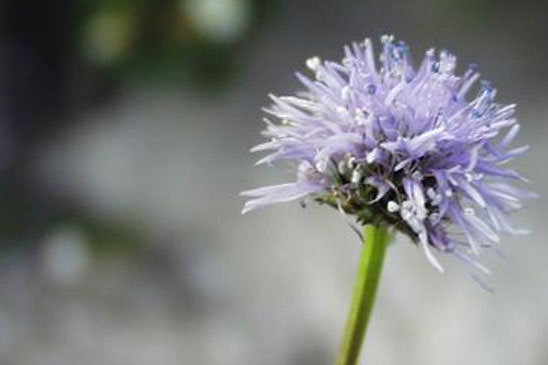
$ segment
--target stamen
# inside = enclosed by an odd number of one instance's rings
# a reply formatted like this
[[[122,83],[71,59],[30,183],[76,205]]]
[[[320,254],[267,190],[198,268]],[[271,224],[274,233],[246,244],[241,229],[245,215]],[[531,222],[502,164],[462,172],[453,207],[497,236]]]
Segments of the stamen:
[[[325,172],[327,169],[329,158],[328,156],[323,156],[317,161],[316,161],[315,165],[316,169],[320,172]]]
[[[321,61],[319,57],[315,56],[306,60],[306,66],[311,70],[315,72],[317,72],[317,71],[321,64]]]
[[[363,176],[359,169],[354,169],[354,170],[351,177],[351,182],[354,184],[359,184]]]
[[[464,213],[467,215],[471,216],[475,215],[475,213],[474,209],[470,207],[466,207],[465,209],[464,207]]]
[[[418,181],[422,181],[423,177],[422,173],[419,171],[417,170],[413,172],[411,176],[414,179]]]
[[[396,212],[400,210],[400,206],[394,201],[389,201],[387,205],[387,210],[391,213],[392,213]]]
[[[341,89],[341,97],[343,101],[348,101],[350,92],[350,87],[347,85]]]
[[[344,159],[342,159],[338,162],[337,166],[338,168],[338,172],[343,175],[346,174],[347,171],[347,167],[345,162]]]
[[[434,212],[430,214],[429,217],[428,216],[430,222],[434,224],[438,222],[439,222],[440,218],[440,214],[438,212]]]

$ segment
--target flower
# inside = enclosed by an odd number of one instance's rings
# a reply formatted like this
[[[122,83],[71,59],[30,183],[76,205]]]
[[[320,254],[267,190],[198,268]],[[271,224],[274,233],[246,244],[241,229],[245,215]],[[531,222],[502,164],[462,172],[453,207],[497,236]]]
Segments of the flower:
[[[307,90],[294,96],[270,96],[274,104],[265,111],[277,120],[265,119],[267,127],[263,134],[271,140],[255,147],[250,151],[272,151],[256,163],[260,165],[284,161],[296,162],[296,181],[247,191],[240,194],[252,198],[245,203],[243,213],[265,205],[310,197],[314,200],[334,207],[345,214],[353,215],[360,224],[384,224],[406,234],[424,249],[426,256],[435,267],[443,271],[432,249],[453,253],[456,257],[482,269],[474,258],[482,250],[498,242],[500,233],[518,234],[525,231],[513,227],[508,218],[509,212],[522,207],[521,200],[535,196],[510,184],[525,179],[515,171],[501,166],[527,150],[528,146],[508,148],[520,129],[514,116],[515,105],[502,105],[494,102],[496,91],[487,81],[482,81],[476,97],[470,100],[467,96],[480,77],[476,65],[470,65],[461,77],[456,75],[456,56],[442,49],[437,56],[433,48],[428,50],[418,70],[413,67],[408,46],[402,42],[395,43],[392,36],[383,36],[379,65],[375,64],[372,45],[370,39],[344,47],[345,55],[341,63],[322,61],[315,56],[305,63],[314,74],[314,80],[297,72],[298,78]]]

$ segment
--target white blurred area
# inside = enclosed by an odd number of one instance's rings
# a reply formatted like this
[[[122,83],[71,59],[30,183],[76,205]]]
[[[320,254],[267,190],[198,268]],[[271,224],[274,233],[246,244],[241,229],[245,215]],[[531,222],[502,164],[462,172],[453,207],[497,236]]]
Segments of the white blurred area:
[[[304,210],[297,203],[282,205],[241,216],[240,190],[281,182],[287,177],[266,168],[252,168],[257,156],[251,156],[247,149],[261,140],[261,108],[267,101],[267,92],[291,92],[298,87],[292,75],[310,54],[339,58],[343,43],[366,35],[377,36],[385,29],[361,27],[362,18],[357,17],[334,36],[323,24],[309,23],[309,31],[296,34],[302,20],[296,15],[284,27],[276,27],[254,43],[242,62],[245,70],[228,94],[206,98],[192,91],[127,85],[120,98],[87,114],[63,132],[46,141],[35,159],[35,178],[54,196],[69,197],[101,220],[133,225],[153,244],[145,261],[118,263],[93,260],[77,227],[55,226],[45,239],[40,260],[22,268],[6,260],[0,267],[0,356],[3,365],[188,364],[229,365],[330,364],[336,352],[348,307],[360,241],[335,211],[312,204]],[[532,144],[531,152],[516,165],[541,196],[515,218],[534,232],[530,236],[504,238],[501,244],[505,259],[492,252],[484,260],[494,273],[487,280],[496,293],[485,292],[469,277],[464,267],[442,256],[447,272],[440,275],[407,239],[398,236],[388,253],[375,311],[364,348],[366,364],[400,364],[489,365],[512,364],[543,365],[548,362],[548,349],[544,346],[548,332],[548,275],[545,214],[548,179],[543,158],[548,155],[547,107],[539,96],[531,102],[521,99],[519,115],[523,128],[519,142]],[[489,58],[512,53],[501,40],[483,50],[481,67],[492,75],[503,75],[496,69],[505,68],[509,76],[493,80],[505,99],[519,95],[519,91],[503,92],[517,76],[520,64],[512,59],[494,60]],[[400,28],[418,57],[424,49],[426,35],[416,31],[409,40]],[[482,40],[468,45],[457,41],[455,51],[480,49]]]
[[[201,35],[214,41],[223,42],[228,42],[237,40],[248,27],[250,22],[251,5],[249,0],[181,0],[181,7],[183,11],[189,18],[192,24]]]

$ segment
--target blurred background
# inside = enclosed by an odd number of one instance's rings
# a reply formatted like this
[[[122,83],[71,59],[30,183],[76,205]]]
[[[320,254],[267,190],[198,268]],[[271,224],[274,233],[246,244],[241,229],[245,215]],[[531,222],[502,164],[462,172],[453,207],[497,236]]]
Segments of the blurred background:
[[[277,171],[252,167],[256,158],[247,149],[261,140],[261,107],[268,103],[267,93],[290,93],[300,88],[293,75],[310,55],[339,60],[345,43],[390,32],[409,43],[417,60],[429,46],[445,47],[458,54],[461,70],[473,61],[498,88],[500,102],[518,102],[522,131],[519,142],[532,144],[532,151],[514,165],[533,181],[531,187],[541,196],[515,218],[534,232],[529,236],[503,239],[502,255],[487,255],[484,259],[495,273],[487,280],[496,292],[490,295],[470,279],[463,267],[445,259],[448,273],[438,274],[411,243],[399,236],[390,251],[365,349],[368,364],[548,364],[548,310],[548,256],[546,215],[548,176],[546,168],[548,97],[548,3],[543,1],[463,0],[323,0],[48,0],[3,0],[0,9],[0,365],[129,364],[330,364],[336,352],[349,301],[359,247],[358,240],[333,210],[286,204],[241,217],[240,190],[281,182]]]

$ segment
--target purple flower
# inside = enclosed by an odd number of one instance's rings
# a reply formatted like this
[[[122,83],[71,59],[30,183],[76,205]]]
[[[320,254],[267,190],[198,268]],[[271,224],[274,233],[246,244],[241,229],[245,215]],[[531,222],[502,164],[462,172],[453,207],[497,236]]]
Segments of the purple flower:
[[[392,36],[383,36],[379,65],[375,64],[371,41],[344,47],[345,55],[341,63],[322,61],[315,56],[305,63],[314,74],[314,79],[296,73],[306,90],[294,96],[279,97],[272,95],[273,105],[265,111],[275,119],[264,118],[268,128],[263,133],[270,141],[254,147],[252,151],[270,151],[257,164],[296,162],[296,182],[245,191],[241,194],[251,198],[244,206],[243,213],[265,205],[310,197],[314,200],[334,207],[345,214],[353,215],[360,224],[386,224],[406,234],[424,249],[427,257],[436,268],[443,270],[432,249],[453,253],[457,257],[480,268],[474,258],[481,250],[498,242],[500,233],[523,233],[509,222],[508,213],[521,207],[523,198],[532,198],[533,194],[514,187],[510,183],[526,179],[502,165],[528,150],[528,146],[508,148],[520,129],[513,116],[516,105],[501,105],[494,101],[496,91],[488,82],[482,81],[475,99],[466,97],[480,77],[475,65],[470,65],[462,76],[455,75],[456,57],[443,49],[437,57],[433,49],[429,49],[417,70],[413,67],[408,46],[402,42],[394,43]]]

